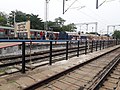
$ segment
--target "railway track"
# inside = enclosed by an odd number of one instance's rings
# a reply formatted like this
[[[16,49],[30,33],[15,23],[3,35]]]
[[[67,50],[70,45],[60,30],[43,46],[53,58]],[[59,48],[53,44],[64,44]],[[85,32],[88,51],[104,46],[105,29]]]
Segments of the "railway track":
[[[119,60],[120,58],[120,53],[119,55],[120,49],[116,49],[116,50],[110,52],[104,55],[99,56],[84,63],[77,65],[66,70],[61,72],[46,79],[36,83],[26,88],[23,89],[26,90],[35,90],[33,89],[40,90],[94,90],[96,85],[101,79],[105,74],[106,70],[107,72],[113,64],[115,62]]]
[[[104,76],[99,80],[99,83],[98,81],[95,87],[93,87],[97,90],[99,89],[100,90],[120,90],[120,58],[119,58],[115,60],[112,64],[110,68],[106,71]]]

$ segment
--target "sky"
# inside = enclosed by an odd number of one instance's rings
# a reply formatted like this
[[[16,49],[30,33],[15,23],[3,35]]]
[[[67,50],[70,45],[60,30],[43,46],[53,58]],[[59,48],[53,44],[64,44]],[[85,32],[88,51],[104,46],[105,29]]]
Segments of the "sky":
[[[63,0],[50,0],[48,6],[48,20],[54,21],[55,18],[61,17],[66,20],[65,24],[73,23],[77,24],[78,23],[85,23],[98,22],[98,27],[97,31],[102,34],[107,32],[107,26],[110,25],[120,25],[120,0],[106,0],[106,2],[101,6],[97,9],[96,8],[96,0],[69,0],[65,1],[65,10],[67,10],[63,15]],[[22,12],[31,14],[32,13],[37,15],[37,13],[42,20],[45,21],[45,0],[0,0],[0,11],[4,12],[8,14],[12,11],[15,10],[17,10],[22,11]],[[89,24],[88,27],[88,31],[86,31],[86,25],[82,25],[80,30],[80,25],[77,25],[77,31],[81,31],[88,32],[95,31],[95,25],[93,24]],[[109,29],[109,33],[112,33],[113,31],[113,27],[110,27]],[[100,4],[105,0],[99,0],[99,4]],[[116,26],[115,29],[120,29],[120,26]],[[71,7],[69,6],[74,2],[75,2]],[[84,8],[81,8],[82,7]]]

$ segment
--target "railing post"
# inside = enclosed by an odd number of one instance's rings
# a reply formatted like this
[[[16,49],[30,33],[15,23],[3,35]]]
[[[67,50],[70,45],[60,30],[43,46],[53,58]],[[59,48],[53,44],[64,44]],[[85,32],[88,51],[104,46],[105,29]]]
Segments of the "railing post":
[[[101,49],[101,39],[100,41],[100,51]]]
[[[107,42],[107,49],[109,46],[109,39]]]
[[[116,46],[117,44],[117,37],[116,39]]]
[[[112,47],[112,40],[110,40],[110,47]]]
[[[52,41],[50,41],[50,58],[49,65],[52,65]]]
[[[120,39],[118,39],[118,44],[120,44]]]
[[[104,39],[103,41],[103,50],[104,48]]]
[[[25,71],[25,42],[22,42],[22,72],[24,75]]]
[[[92,39],[91,51],[92,54],[93,51],[93,41]]]
[[[97,52],[98,41],[97,39],[96,44],[96,50]]]
[[[116,39],[114,39],[114,47],[116,44]]]
[[[77,53],[77,57],[79,57],[79,47],[80,41],[78,41],[78,46]]]
[[[87,41],[86,39],[85,46],[85,54],[87,54]]]
[[[109,47],[111,47],[111,40],[109,40]]]
[[[66,60],[68,60],[68,41],[66,41]]]
[[[112,40],[112,46],[114,46],[114,40]]]

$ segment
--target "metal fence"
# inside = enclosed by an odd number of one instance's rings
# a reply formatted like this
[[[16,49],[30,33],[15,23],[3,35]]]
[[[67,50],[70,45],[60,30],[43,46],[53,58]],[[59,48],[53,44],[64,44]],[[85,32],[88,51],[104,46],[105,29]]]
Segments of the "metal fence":
[[[11,40],[5,39],[1,39],[0,42],[21,42],[22,44],[22,71],[21,69],[22,73],[25,73],[25,66],[26,62],[25,57],[25,43],[27,42],[31,42],[29,43],[34,42],[45,42],[49,43],[50,47],[49,48],[49,65],[52,65],[53,49],[53,42],[62,42],[66,44],[66,53],[65,51],[66,55],[66,60],[68,60],[68,56],[69,52],[68,53],[69,49],[69,43],[76,43],[77,47],[76,53],[78,54],[75,56],[79,57],[80,53],[80,44],[82,43],[83,46],[82,46],[84,49],[84,53],[86,54],[88,53],[88,49],[91,53],[95,50],[96,52],[99,48],[99,50],[110,47],[120,44],[120,40],[119,39],[109,40],[103,40],[97,41],[99,40],[89,42],[89,41],[82,42],[79,40],[15,40],[17,39]]]

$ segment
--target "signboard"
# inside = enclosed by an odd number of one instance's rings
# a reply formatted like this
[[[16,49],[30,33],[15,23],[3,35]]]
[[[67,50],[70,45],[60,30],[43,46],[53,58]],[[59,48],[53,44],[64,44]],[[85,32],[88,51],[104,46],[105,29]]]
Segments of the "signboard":
[[[17,34],[18,33],[27,33],[28,34],[28,38],[30,38],[30,21],[26,21],[28,22],[23,22],[15,23],[15,38]]]
[[[27,32],[26,23],[27,22],[20,22],[22,23],[17,23],[17,32]]]
[[[20,33],[24,32],[28,32],[27,29],[27,22],[19,22],[21,23],[16,23],[16,32]]]

